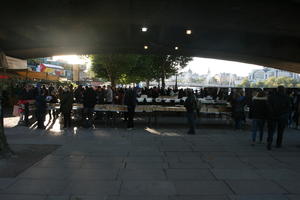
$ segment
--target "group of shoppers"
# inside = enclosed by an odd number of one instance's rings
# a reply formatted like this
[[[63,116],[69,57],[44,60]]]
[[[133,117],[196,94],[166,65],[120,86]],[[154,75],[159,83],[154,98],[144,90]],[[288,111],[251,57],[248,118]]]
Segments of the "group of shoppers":
[[[47,103],[59,103],[60,107],[59,112],[63,115],[64,128],[68,128],[71,127],[71,115],[73,107],[73,103],[78,103],[83,104],[82,119],[82,123],[84,127],[88,128],[93,125],[94,113],[94,108],[96,104],[122,104],[127,105],[128,111],[124,117],[128,123],[127,126],[130,130],[134,127],[133,122],[135,107],[137,103],[137,90],[134,88],[120,88],[116,89],[110,86],[100,86],[95,89],[93,87],[89,86],[84,87],[80,85],[74,89],[72,85],[63,87],[61,86],[57,87],[52,85],[42,85],[38,83],[34,86],[30,84],[26,84],[19,95],[20,103],[25,106],[24,113],[24,121],[26,125],[29,125],[28,115],[29,117],[29,102],[34,99],[35,105],[35,114],[37,121],[38,129],[45,129],[44,123],[46,114],[49,109],[49,119],[56,118],[59,114],[54,107],[47,108]],[[108,112],[108,117],[111,116]]]
[[[292,115],[292,98],[286,94],[284,86],[279,86],[276,91],[271,92],[267,93],[265,91],[261,90],[254,91],[253,97],[251,98],[244,96],[239,93],[233,94],[233,97],[231,101],[232,107],[232,116],[235,122],[235,128],[239,130],[242,126],[242,124],[245,120],[245,106],[248,105],[249,107],[249,117],[252,121],[251,132],[252,132],[251,137],[253,147],[257,141],[257,133],[259,133],[258,142],[261,143],[263,142],[263,135],[266,124],[267,126],[267,147],[270,151],[272,148],[273,138],[276,131],[277,133],[276,147],[278,148],[282,147],[283,135],[284,131],[288,124],[290,116]]]
[[[114,88],[110,86],[100,86],[96,88],[79,86],[75,90],[72,86],[56,87],[51,84],[49,86],[38,84],[34,87],[28,83],[21,92],[20,97],[25,106],[25,121],[28,125],[28,105],[27,100],[35,100],[36,111],[35,112],[38,128],[45,129],[44,123],[47,112],[47,103],[60,103],[60,111],[64,120],[64,128],[71,128],[71,115],[74,102],[83,104],[82,118],[84,127],[90,127],[93,125],[94,113],[94,108],[96,104],[121,104],[126,105],[128,110],[124,114],[124,118],[127,122],[127,128],[131,130],[134,126],[133,120],[137,103],[137,96],[144,94],[150,94],[152,97],[158,94],[163,90],[156,88],[148,89],[146,88],[139,90],[135,88]],[[277,130],[277,134],[276,147],[280,148],[282,145],[284,130],[292,120],[296,118],[298,122],[299,114],[299,110],[300,95],[296,94],[291,95],[287,95],[283,86],[279,86],[276,91],[270,92],[266,92],[259,89],[253,92],[252,96],[243,95],[240,91],[234,91],[228,96],[232,109],[232,117],[235,123],[235,129],[241,129],[246,119],[245,106],[249,106],[249,117],[252,121],[251,135],[252,145],[255,145],[257,141],[263,143],[263,135],[266,124],[268,132],[267,141],[267,148],[271,151],[273,140],[273,136]],[[175,91],[177,94],[181,91],[182,95],[187,97],[184,104],[186,111],[187,120],[189,125],[189,129],[188,134],[195,134],[196,130],[196,125],[197,111],[199,111],[199,104],[197,98],[197,91],[190,89]],[[50,119],[58,116],[57,111],[53,108],[48,108]],[[166,94],[175,92],[171,89],[164,90]]]

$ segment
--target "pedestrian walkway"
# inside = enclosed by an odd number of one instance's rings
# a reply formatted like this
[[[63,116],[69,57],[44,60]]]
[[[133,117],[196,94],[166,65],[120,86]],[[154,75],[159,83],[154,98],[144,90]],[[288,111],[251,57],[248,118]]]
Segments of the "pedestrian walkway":
[[[60,148],[48,155],[15,178],[0,178],[0,199],[7,200],[128,200],[250,200],[300,200],[300,147],[300,131],[290,129],[286,135],[283,148],[267,151],[264,144],[250,145],[250,131],[235,131],[227,129],[199,129],[195,136],[185,135],[186,129],[162,129],[140,128],[131,131],[110,128],[96,129],[49,130],[33,130],[23,127],[6,128],[6,133],[10,144],[60,144]]]

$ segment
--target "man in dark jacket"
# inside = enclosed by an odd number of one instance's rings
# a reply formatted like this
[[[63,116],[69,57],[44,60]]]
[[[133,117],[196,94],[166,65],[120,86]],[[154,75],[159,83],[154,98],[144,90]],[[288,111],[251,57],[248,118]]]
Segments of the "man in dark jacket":
[[[45,129],[44,123],[45,119],[47,105],[46,102],[46,96],[45,91],[39,88],[38,87],[38,92],[35,100],[36,106],[36,113],[38,125],[38,129]]]
[[[197,100],[192,90],[188,89],[187,94],[188,96],[184,104],[184,105],[186,109],[187,113],[186,112],[188,123],[190,128],[189,129],[188,134],[195,134],[196,130],[196,118],[197,104]]]
[[[73,105],[73,94],[70,90],[70,89],[71,88],[65,87],[61,97],[60,106],[60,111],[62,112],[64,120],[64,128],[72,127],[71,126],[71,113]]]
[[[136,89],[130,88],[126,91],[124,98],[124,104],[127,105],[128,113],[128,118],[127,127],[130,131],[134,126],[134,121],[135,109],[137,102],[137,94]]]
[[[83,94],[83,105],[84,109],[83,113],[84,123],[84,127],[88,128],[92,126],[93,124],[93,117],[94,107],[96,104],[96,92],[92,89],[94,88],[88,87],[84,93]]]
[[[277,138],[276,147],[279,148],[282,146],[282,142],[284,130],[287,124],[289,115],[291,109],[291,105],[290,98],[285,93],[285,89],[282,85],[277,88],[277,92],[273,94],[268,97],[268,143],[267,147],[270,151],[272,147],[273,136],[275,132],[276,127],[277,125]]]

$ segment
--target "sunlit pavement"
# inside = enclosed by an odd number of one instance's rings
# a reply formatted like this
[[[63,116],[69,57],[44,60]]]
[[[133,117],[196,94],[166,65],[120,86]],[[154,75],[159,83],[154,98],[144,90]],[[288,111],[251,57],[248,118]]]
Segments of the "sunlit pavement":
[[[252,147],[249,140],[250,136],[250,131],[234,131],[229,129],[199,129],[196,136],[185,135],[186,129],[180,128],[176,129],[152,128],[139,128],[131,131],[121,128],[104,128],[90,129],[76,128],[61,130],[58,122],[54,123],[48,130],[37,130],[16,125],[16,118],[6,118],[5,123],[7,136],[10,144],[61,144],[60,148],[37,163],[15,178],[0,179],[0,199],[7,200],[70,200],[94,200],[98,199],[115,200],[158,200],[200,200],[296,200],[300,199],[300,140],[300,130],[289,129],[285,135],[283,148],[267,151],[264,144],[258,144]]]

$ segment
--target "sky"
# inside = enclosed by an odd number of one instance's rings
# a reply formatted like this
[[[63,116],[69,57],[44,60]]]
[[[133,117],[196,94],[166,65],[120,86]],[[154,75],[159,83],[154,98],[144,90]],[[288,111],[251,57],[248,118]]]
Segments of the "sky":
[[[254,69],[259,69],[264,68],[261,66],[237,62],[221,60],[204,58],[195,57],[192,62],[190,62],[186,68],[181,71],[188,71],[190,68],[194,73],[203,74],[207,74],[209,68],[211,75],[214,75],[223,72],[229,73],[236,74],[239,76],[246,76]]]
[[[181,70],[184,71],[188,71],[190,68],[194,73],[203,74],[207,74],[208,70],[210,70],[212,76],[219,73],[224,72],[235,74],[239,76],[246,76],[254,69],[260,69],[263,67],[261,66],[255,65],[237,62],[221,60],[204,58],[195,57],[188,65],[185,69]],[[53,59],[54,60],[62,59],[71,64],[83,64],[87,62],[89,66],[91,64],[90,63],[87,59],[83,59],[79,56],[75,55],[68,55],[64,56],[54,56]]]

